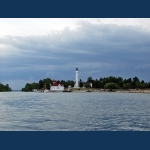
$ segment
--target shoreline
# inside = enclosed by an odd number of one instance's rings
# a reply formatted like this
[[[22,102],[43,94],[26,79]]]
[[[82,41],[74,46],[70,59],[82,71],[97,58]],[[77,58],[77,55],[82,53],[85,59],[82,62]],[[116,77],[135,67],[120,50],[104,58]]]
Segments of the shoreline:
[[[89,89],[89,92],[115,92],[128,93],[150,93],[150,89],[143,89],[145,90],[141,89],[132,89],[126,90],[120,89],[113,91],[106,90],[102,89]],[[71,92],[76,92],[81,91],[88,92],[88,89],[81,89],[79,90],[74,90]]]
[[[102,90],[96,89],[90,89],[88,92],[88,89],[81,89],[79,90],[73,90],[72,92],[76,93],[74,92],[79,93],[86,93],[87,92],[88,93],[93,92],[91,93],[95,92],[100,93],[104,93],[108,92],[108,93],[112,92],[125,93],[141,93],[150,94],[150,89],[140,90],[142,89],[137,90],[137,89],[121,90],[110,91],[108,90],[100,89]]]
[[[31,91],[29,92],[40,93],[60,93],[60,92],[64,93],[62,92],[67,93],[114,93],[112,92],[116,93],[114,92],[121,93],[144,93],[142,94],[146,93],[144,94],[150,94],[150,89],[140,90],[142,89],[136,89],[122,90],[123,89],[111,91],[110,90],[98,89],[83,89],[77,90],[79,89],[74,89],[71,91],[48,91],[46,92],[38,90],[39,91]],[[25,91],[21,91],[19,92],[23,92]],[[12,90],[11,92],[13,92]]]
[[[150,90],[118,90],[115,92],[124,93],[143,93],[150,94]]]

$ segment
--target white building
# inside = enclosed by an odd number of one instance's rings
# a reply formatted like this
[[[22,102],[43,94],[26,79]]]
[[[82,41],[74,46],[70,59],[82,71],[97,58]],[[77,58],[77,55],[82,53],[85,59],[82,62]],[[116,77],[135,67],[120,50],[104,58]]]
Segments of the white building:
[[[89,83],[91,88],[92,88],[92,83]]]
[[[50,88],[51,91],[63,91],[64,90],[64,86],[60,84],[55,81],[53,81],[53,83]]]
[[[31,91],[36,92],[37,92],[37,89],[34,89]]]
[[[78,68],[76,68],[75,74],[76,72],[75,83],[74,88],[79,88],[79,84],[78,75]]]

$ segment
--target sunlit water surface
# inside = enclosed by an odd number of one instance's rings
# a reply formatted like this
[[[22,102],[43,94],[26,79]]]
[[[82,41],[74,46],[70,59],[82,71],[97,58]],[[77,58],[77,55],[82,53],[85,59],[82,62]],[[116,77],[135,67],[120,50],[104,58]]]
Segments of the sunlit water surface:
[[[104,131],[150,131],[150,94],[130,93],[118,93],[114,92],[110,93],[50,93],[41,93],[27,92],[29,93],[21,92],[0,92],[0,130],[3,131],[26,131],[24,130],[31,131],[42,131],[40,130],[47,131]]]

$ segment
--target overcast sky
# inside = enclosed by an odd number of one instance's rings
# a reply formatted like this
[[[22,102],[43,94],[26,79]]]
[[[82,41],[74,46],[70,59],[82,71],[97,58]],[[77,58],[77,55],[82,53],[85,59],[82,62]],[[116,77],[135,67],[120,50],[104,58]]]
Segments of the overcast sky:
[[[75,80],[75,68],[79,67],[79,79],[85,82],[90,75],[94,79],[98,79],[101,77],[113,76],[127,78],[137,76],[141,80],[150,81],[150,18],[144,18],[139,19],[131,18],[110,18],[103,19],[97,18],[88,18],[84,19],[80,18],[62,18],[58,19],[44,18],[0,18],[0,82],[4,84],[8,83],[13,90],[21,89],[27,83],[37,82],[41,79],[48,78],[59,80]]]

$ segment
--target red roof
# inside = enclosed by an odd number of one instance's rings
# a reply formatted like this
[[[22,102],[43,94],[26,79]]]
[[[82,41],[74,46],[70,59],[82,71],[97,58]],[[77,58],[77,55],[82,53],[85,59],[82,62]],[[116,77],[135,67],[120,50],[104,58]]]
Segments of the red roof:
[[[51,85],[53,86],[58,86],[60,84],[56,82]]]
[[[57,81],[53,79],[53,81],[51,82],[53,82],[51,86],[59,86],[57,85],[64,86],[62,84],[58,83],[57,82]]]

